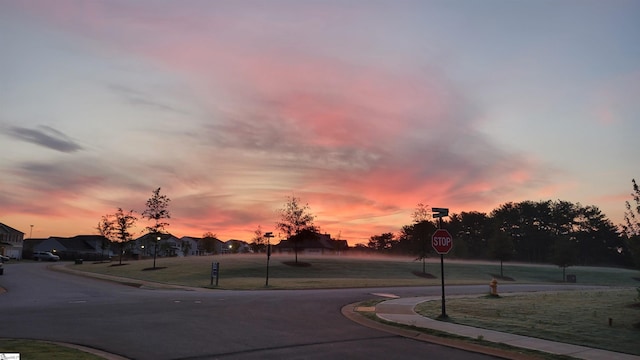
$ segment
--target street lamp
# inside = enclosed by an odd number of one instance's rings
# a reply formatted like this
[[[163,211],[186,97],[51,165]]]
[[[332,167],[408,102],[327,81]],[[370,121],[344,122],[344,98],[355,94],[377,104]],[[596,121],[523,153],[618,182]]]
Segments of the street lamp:
[[[273,233],[272,232],[268,232],[264,234],[264,237],[267,238],[267,261],[266,278],[265,287],[268,287],[269,277],[269,264],[271,252],[270,238],[274,237]]]

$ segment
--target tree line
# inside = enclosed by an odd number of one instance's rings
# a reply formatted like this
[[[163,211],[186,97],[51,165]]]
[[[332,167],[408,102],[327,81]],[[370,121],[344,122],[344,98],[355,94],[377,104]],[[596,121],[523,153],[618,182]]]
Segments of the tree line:
[[[504,261],[510,260],[533,263],[552,263],[564,268],[574,265],[591,265],[640,266],[640,189],[633,179],[633,205],[626,201],[625,225],[616,226],[595,206],[588,206],[561,200],[509,202],[501,205],[489,213],[473,211],[453,214],[441,225],[453,235],[454,243],[450,256],[467,259],[490,259]],[[421,260],[435,253],[431,246],[431,237],[439,225],[428,218],[428,207],[419,203],[412,224],[403,226],[398,234],[390,232],[371,236],[368,243],[355,245],[361,250],[397,254],[410,254]]]

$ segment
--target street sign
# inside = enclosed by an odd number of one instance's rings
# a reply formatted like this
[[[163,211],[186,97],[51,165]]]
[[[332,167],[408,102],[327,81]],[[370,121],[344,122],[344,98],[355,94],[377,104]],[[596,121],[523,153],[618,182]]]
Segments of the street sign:
[[[432,235],[432,247],[437,253],[442,255],[447,254],[451,250],[452,246],[452,237],[448,231],[444,229],[439,229]]]
[[[440,218],[448,216],[449,209],[447,208],[432,208],[432,217],[435,218]]]

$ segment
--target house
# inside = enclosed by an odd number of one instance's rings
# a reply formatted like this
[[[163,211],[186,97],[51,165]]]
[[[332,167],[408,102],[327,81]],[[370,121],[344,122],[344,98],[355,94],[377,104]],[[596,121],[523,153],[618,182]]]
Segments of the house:
[[[294,253],[296,246],[298,253],[313,254],[330,254],[337,255],[348,249],[348,244],[346,240],[332,240],[329,234],[322,234],[313,232],[311,233],[296,244],[289,240],[283,240],[278,244],[274,246],[274,250],[281,253]]]
[[[197,255],[210,255],[217,254],[221,253],[221,250],[225,247],[224,242],[214,237],[197,238],[189,237],[184,237],[183,239],[187,238],[196,242],[196,247],[192,248],[192,252],[195,249]]]
[[[131,249],[129,249],[134,256],[153,257],[154,255],[162,257],[179,256],[183,256],[182,244],[182,240],[171,234],[158,234],[148,233],[132,241]]]
[[[221,254],[234,253],[247,253],[251,252],[251,248],[249,244],[243,240],[230,239],[222,244],[220,251]]]
[[[111,242],[106,238],[100,235],[79,235],[72,237],[51,237],[44,239],[30,239],[24,240],[23,255],[26,258],[30,258],[32,253],[36,251],[46,251],[54,253],[64,260],[69,260],[81,258],[87,260],[100,260],[110,258],[113,254],[111,247]]]
[[[2,223],[0,223],[0,253],[1,255],[16,259],[21,259],[23,247],[24,233],[9,226]]]
[[[198,244],[201,239],[200,238],[196,238],[185,236],[179,239],[182,241],[182,256],[188,256],[201,255],[200,251],[198,248]]]

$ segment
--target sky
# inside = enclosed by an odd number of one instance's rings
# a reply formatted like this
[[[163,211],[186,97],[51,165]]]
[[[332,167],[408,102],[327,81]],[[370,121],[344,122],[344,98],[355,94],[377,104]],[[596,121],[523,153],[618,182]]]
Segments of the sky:
[[[199,237],[210,231],[221,239],[251,240],[257,228],[277,234],[278,212],[292,195],[308,206],[321,230],[352,244],[366,243],[372,235],[397,231],[411,222],[416,205],[450,208],[450,212],[490,211],[507,202],[557,200],[596,206],[615,224],[621,224],[633,178],[640,180],[637,140],[640,129],[640,2],[636,0],[419,0],[330,0],[162,1],[0,0],[0,221],[35,238],[95,234],[100,218],[121,208],[141,213],[156,187],[171,199],[168,231],[177,236]],[[141,218],[134,230],[139,236],[150,223]]]

